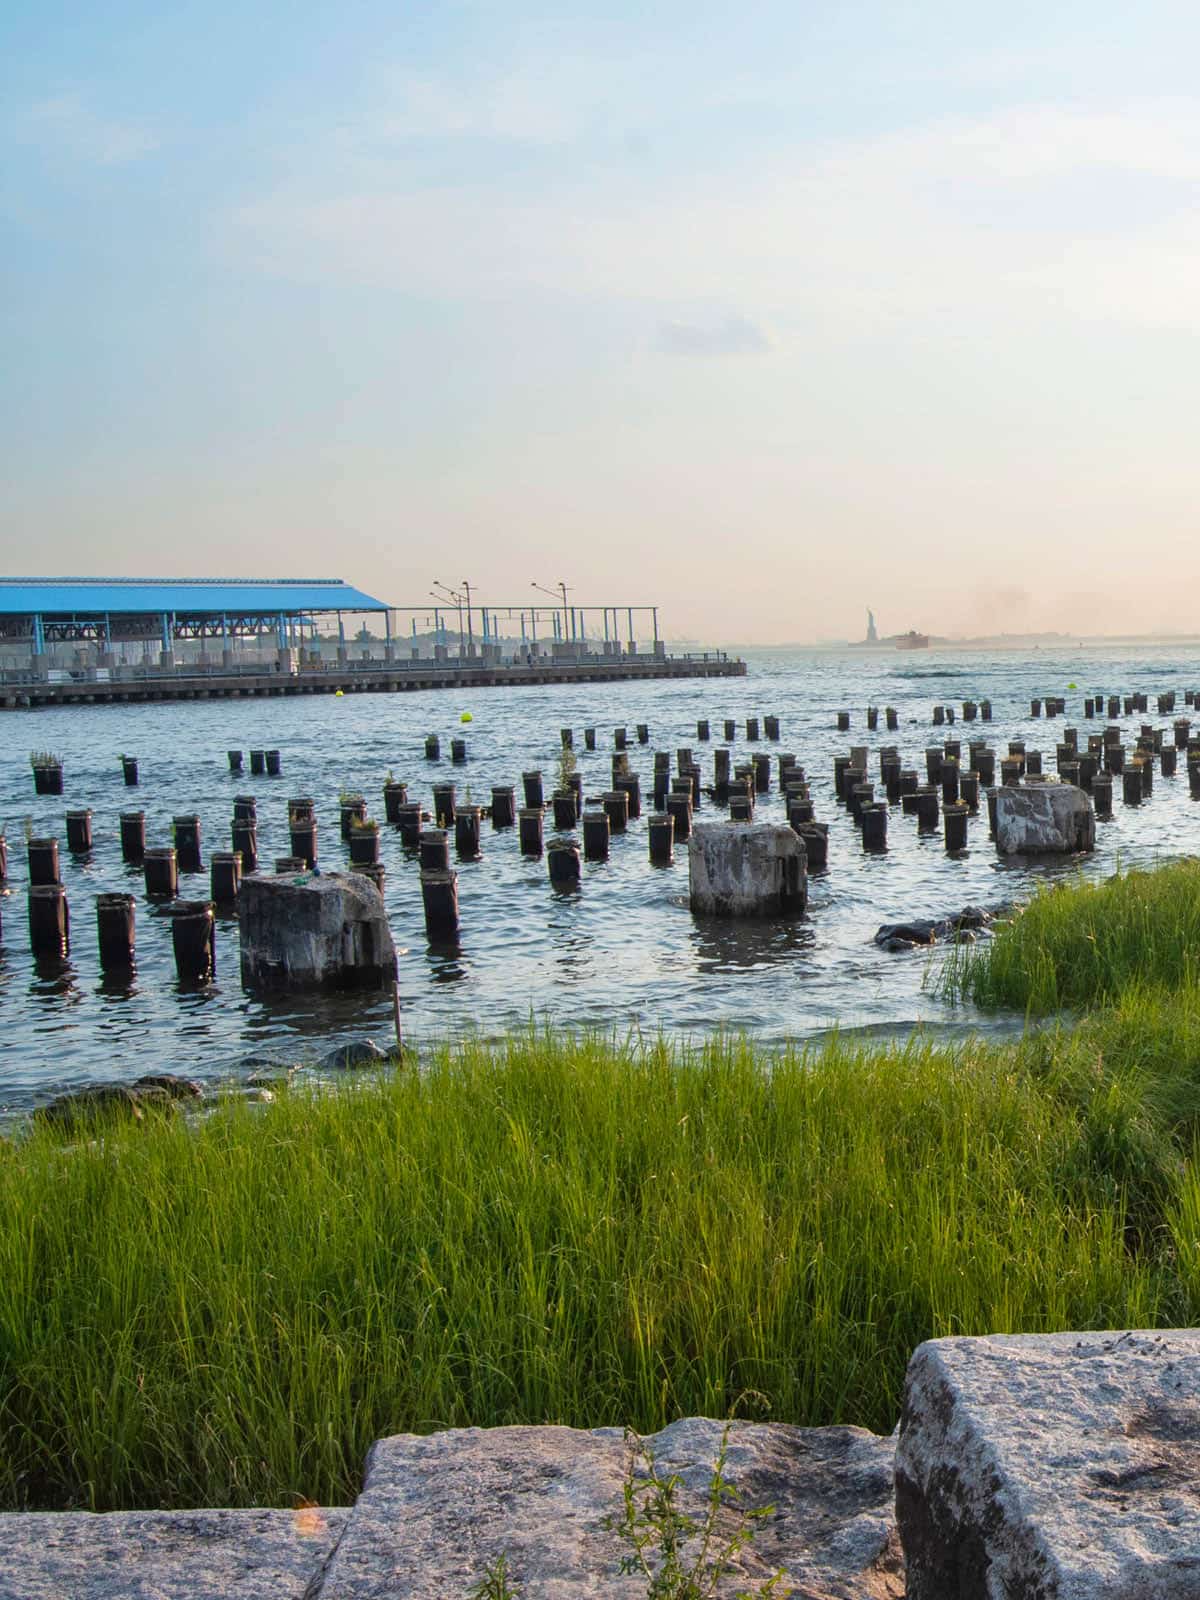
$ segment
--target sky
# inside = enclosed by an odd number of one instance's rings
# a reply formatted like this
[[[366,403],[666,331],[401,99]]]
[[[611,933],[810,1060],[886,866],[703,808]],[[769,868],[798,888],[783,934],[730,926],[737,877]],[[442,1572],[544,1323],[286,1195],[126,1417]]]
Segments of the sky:
[[[1200,408],[1200,10],[1184,4],[751,3],[437,4],[10,0],[0,11],[0,574],[342,576],[397,606],[425,603],[432,583],[468,580],[485,605],[527,602],[530,583],[567,584],[579,605],[657,604],[666,633],[721,644],[860,638],[871,606],[882,631],[1119,633],[1200,628],[1196,442]]]

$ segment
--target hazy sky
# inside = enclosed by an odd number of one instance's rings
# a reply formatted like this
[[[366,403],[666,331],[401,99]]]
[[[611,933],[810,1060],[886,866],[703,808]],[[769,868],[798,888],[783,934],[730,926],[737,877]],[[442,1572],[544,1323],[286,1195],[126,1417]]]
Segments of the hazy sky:
[[[569,583],[581,603],[659,602],[668,633],[765,641],[861,635],[869,603],[884,630],[975,631],[1059,626],[1089,632],[1200,626],[1197,495],[1200,374],[1200,13],[1194,4],[731,3],[451,4],[8,0],[0,25],[0,572],[343,575],[396,604],[424,599],[432,580],[470,579],[486,603],[526,599],[530,581]]]

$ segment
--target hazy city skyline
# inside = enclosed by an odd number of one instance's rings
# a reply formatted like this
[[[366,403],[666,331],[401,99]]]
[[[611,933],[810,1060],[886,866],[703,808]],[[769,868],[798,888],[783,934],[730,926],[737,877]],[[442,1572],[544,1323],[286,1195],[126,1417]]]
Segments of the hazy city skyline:
[[[1191,80],[1200,22],[1191,7],[1024,6],[984,15],[952,4],[797,6],[462,4],[397,8],[356,0],[333,10],[255,0],[192,9],[100,2],[9,11],[0,31],[3,266],[1,573],[339,575],[400,606],[422,600],[434,579],[470,579],[483,603],[507,603],[564,579],[580,604],[657,603],[665,633],[723,643],[862,638],[870,605],[882,633],[978,634],[1053,629],[1096,635],[1191,629],[1200,565],[1193,476],[1200,110]]]

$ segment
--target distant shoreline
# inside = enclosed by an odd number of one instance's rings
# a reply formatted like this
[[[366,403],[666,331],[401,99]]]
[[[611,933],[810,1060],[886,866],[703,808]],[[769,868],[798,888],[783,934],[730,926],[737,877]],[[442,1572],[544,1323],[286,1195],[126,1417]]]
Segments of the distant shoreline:
[[[976,651],[985,649],[1018,652],[1036,649],[1049,651],[1141,646],[1200,646],[1200,633],[1181,635],[1074,636],[1066,635],[1007,635],[965,638],[938,638],[931,636],[928,650],[915,651],[900,649],[890,643],[868,644],[863,641],[792,642],[776,644],[754,644],[743,641],[732,643],[727,647],[730,652],[782,653],[787,652],[859,652],[873,656],[917,656],[923,658],[940,651]]]

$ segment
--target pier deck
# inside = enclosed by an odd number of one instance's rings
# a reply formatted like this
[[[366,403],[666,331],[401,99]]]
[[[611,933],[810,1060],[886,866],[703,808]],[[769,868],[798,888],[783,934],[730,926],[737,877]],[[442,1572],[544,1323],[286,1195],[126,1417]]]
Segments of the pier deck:
[[[714,655],[676,657],[627,657],[586,661],[544,661],[529,665],[468,662],[348,663],[281,673],[258,668],[157,671],[130,671],[103,681],[84,678],[52,682],[31,679],[0,684],[0,710],[103,704],[342,693],[385,693],[421,690],[514,687],[620,682],[670,678],[723,678],[745,676],[745,661]]]

